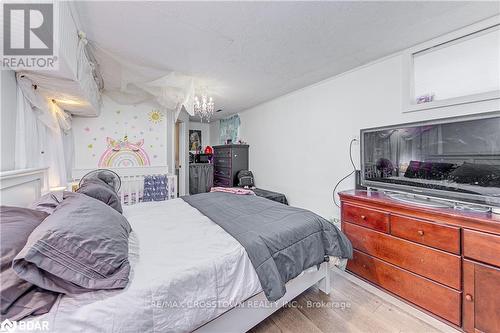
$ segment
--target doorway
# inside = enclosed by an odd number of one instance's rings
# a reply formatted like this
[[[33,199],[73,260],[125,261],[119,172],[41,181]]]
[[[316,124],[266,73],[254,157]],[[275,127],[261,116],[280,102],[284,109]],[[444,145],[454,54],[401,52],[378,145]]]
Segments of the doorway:
[[[177,176],[177,182],[178,196],[186,195],[186,179],[188,167],[186,163],[187,158],[186,153],[186,138],[187,136],[186,123],[181,121],[176,121],[174,129],[174,149],[175,169],[175,173]]]

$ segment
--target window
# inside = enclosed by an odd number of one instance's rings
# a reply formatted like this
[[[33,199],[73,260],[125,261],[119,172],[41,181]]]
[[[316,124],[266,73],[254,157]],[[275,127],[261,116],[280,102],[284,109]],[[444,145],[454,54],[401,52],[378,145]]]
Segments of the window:
[[[414,111],[424,109],[496,99],[500,98],[500,25],[488,21],[489,25],[477,26],[473,29],[465,29],[413,48],[407,53],[407,89],[404,97],[407,102],[406,111]]]

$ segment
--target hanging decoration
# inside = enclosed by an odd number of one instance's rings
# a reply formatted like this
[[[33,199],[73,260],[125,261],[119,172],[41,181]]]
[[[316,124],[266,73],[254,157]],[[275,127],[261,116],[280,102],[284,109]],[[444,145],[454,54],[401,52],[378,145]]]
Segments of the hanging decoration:
[[[200,98],[197,96],[194,97],[194,104],[193,106],[194,114],[200,117],[200,119],[203,123],[204,118],[205,119],[209,122],[214,113],[214,107],[215,105],[212,97],[207,96],[206,94],[202,94]]]
[[[102,65],[103,71],[103,75],[106,81],[106,95],[116,102],[123,105],[136,105],[148,101],[153,101],[158,103],[162,112],[174,112],[174,119],[177,119],[181,111],[184,110],[193,116],[193,100],[195,88],[200,80],[188,75],[156,68],[137,65],[127,61],[95,44],[96,51],[96,55]]]

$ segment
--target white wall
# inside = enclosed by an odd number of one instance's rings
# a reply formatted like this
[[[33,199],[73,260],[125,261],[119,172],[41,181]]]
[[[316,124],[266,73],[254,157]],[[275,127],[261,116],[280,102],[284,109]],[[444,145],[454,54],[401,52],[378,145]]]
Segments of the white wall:
[[[15,169],[15,147],[16,125],[17,90],[17,85],[15,72],[11,70],[0,70],[1,81],[0,85],[1,95],[1,113],[1,151],[0,170],[3,171]]]
[[[348,146],[351,139],[359,136],[359,129],[466,114],[470,113],[470,106],[464,105],[453,108],[436,109],[402,114],[402,54],[397,54],[278,98],[240,113],[241,123],[240,135],[250,144],[250,168],[254,174],[257,186],[285,193],[291,205],[309,209],[327,218],[338,216],[339,211],[334,205],[332,199],[332,190],[337,181],[352,170],[348,156]],[[481,111],[494,111],[500,109],[498,101],[485,103]],[[354,187],[354,178],[345,181],[339,189],[349,189]],[[359,146],[354,146],[353,153],[355,161],[359,166]]]
[[[209,127],[210,139],[210,145],[212,146],[221,144],[220,141],[220,131],[219,133],[220,126],[220,122],[219,120],[215,120],[211,122],[210,123]]]
[[[202,133],[201,144],[203,148],[207,146],[208,145],[210,145],[211,141],[210,124],[208,123],[203,123],[190,121],[189,124],[189,130],[201,130]]]
[[[167,165],[168,158],[167,157],[168,145],[167,132],[173,130],[173,127],[169,126],[169,120],[166,114],[163,112],[159,120],[151,119],[151,112],[159,110],[158,106],[152,103],[144,103],[137,105],[120,105],[104,95],[102,111],[100,116],[95,118],[89,118],[75,117],[73,120],[73,129],[75,145],[75,168],[96,168],[100,157],[108,147],[106,138],[109,137],[115,140],[122,140],[126,134],[129,142],[137,142],[144,139],[143,149],[149,157],[150,165],[155,166]]]
[[[184,160],[180,162],[184,172],[184,176],[185,176],[184,180],[179,179],[179,191],[180,195],[188,194],[189,190],[189,130],[189,114],[184,110],[182,110],[179,115],[177,122],[184,123],[186,127],[184,132],[184,137],[179,137],[179,141],[183,140],[185,143],[179,142],[179,149],[184,148]],[[172,160],[175,160],[175,148],[172,144]],[[182,184],[184,184],[184,189],[182,188]],[[182,134],[179,132],[179,136]],[[184,192],[181,191],[184,190]]]

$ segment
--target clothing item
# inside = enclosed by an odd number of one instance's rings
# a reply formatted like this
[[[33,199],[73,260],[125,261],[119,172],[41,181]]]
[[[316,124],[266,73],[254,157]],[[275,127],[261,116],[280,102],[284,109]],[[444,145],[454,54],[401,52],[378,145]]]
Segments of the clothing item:
[[[255,194],[252,190],[241,188],[218,187],[217,187],[212,187],[210,191],[211,192],[222,192],[235,194],[240,195],[255,195]]]
[[[150,176],[146,176],[144,179],[144,189],[143,200],[144,202],[153,201],[162,201],[167,199],[168,193],[168,184],[166,175],[154,175]]]

